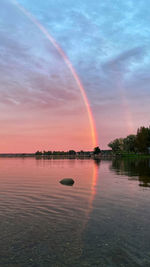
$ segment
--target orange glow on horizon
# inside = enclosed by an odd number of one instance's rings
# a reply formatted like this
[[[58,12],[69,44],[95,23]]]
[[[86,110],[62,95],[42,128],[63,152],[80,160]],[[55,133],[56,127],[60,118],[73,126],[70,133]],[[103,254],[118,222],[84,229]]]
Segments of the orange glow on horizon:
[[[56,49],[63,59],[71,73],[79,88],[85,105],[88,115],[91,132],[92,142],[93,147],[96,147],[98,143],[97,140],[97,135],[96,128],[92,112],[85,90],[74,68],[69,59],[62,49],[57,43],[56,41],[51,35],[29,11],[28,11],[15,0],[12,0],[12,1],[17,7],[19,9],[23,12],[25,16],[29,18],[30,21],[38,27],[38,28],[46,37],[52,44]]]

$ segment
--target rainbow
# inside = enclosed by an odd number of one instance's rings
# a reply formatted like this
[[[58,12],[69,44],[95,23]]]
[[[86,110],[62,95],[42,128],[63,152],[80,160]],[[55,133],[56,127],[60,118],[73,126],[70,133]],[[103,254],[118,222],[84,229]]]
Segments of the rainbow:
[[[15,0],[12,0],[15,6],[16,5],[18,9],[20,9],[29,20],[38,27],[38,28],[46,37],[56,49],[58,52],[62,57],[68,68],[72,74],[73,77],[76,82],[76,83],[79,88],[84,102],[87,110],[89,121],[91,132],[92,141],[93,147],[96,147],[97,145],[97,134],[94,120],[92,112],[87,96],[84,88],[74,68],[69,59],[62,49],[51,35],[35,17],[21,5]]]

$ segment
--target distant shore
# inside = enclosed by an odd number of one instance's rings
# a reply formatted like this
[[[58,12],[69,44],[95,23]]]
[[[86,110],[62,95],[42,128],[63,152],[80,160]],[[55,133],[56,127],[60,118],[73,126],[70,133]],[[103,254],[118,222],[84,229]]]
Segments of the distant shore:
[[[73,155],[67,154],[62,155],[62,154],[45,155],[38,155],[35,153],[0,153],[0,158],[30,158],[43,159],[41,158],[46,159],[61,158],[68,159],[66,158],[71,159],[79,159],[77,158],[85,159],[83,158],[88,159],[101,159],[103,157],[111,157],[111,155],[100,154],[98,155],[83,153],[84,154],[77,154]]]
[[[51,159],[55,158],[56,160],[58,158],[63,159],[92,159],[99,160],[105,158],[110,158],[108,159],[117,158],[138,158],[150,158],[150,154],[145,154],[121,153],[102,153],[97,155],[91,154],[93,153],[89,154],[85,153],[86,154],[77,154],[73,155],[65,154],[64,155],[60,154],[54,155],[56,154],[50,155],[36,155],[36,153],[0,153],[0,158],[28,158],[45,159]]]
[[[35,157],[35,153],[0,153],[0,157]]]

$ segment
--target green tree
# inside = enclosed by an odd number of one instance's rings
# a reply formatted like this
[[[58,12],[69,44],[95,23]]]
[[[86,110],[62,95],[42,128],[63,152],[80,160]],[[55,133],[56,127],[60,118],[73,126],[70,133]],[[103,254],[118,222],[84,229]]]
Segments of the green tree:
[[[136,152],[136,135],[128,135],[127,137],[123,139],[123,150],[127,152]]]
[[[42,154],[42,152],[40,151],[38,151],[34,154],[37,156],[43,155]]]
[[[109,143],[108,145],[112,150],[112,151],[116,153],[117,152],[119,152],[123,150],[123,138],[118,138],[120,139],[116,139]]]
[[[150,147],[150,127],[148,128],[144,127],[140,127],[137,131],[136,140],[136,146],[138,151],[140,152],[147,153],[148,151],[148,147]]]
[[[98,146],[94,148],[94,152],[92,152],[96,155],[101,153],[101,151],[99,147],[100,146]]]
[[[69,155],[76,155],[76,152],[73,150],[69,150],[68,154],[69,152]]]
[[[52,152],[50,151],[43,151],[43,155],[49,155],[47,156],[52,155]]]

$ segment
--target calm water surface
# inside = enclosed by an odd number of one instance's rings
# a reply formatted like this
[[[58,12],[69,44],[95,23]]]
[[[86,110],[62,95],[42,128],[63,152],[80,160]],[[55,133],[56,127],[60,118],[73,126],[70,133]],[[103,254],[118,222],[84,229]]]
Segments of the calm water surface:
[[[0,266],[24,267],[29,266],[41,267],[52,266],[56,267],[71,266],[130,266],[150,266],[150,160],[119,160],[94,162],[93,160],[73,160],[24,159],[20,158],[16,159],[0,158]],[[72,186],[65,186],[60,184],[59,180],[65,177],[73,177],[76,183]]]

